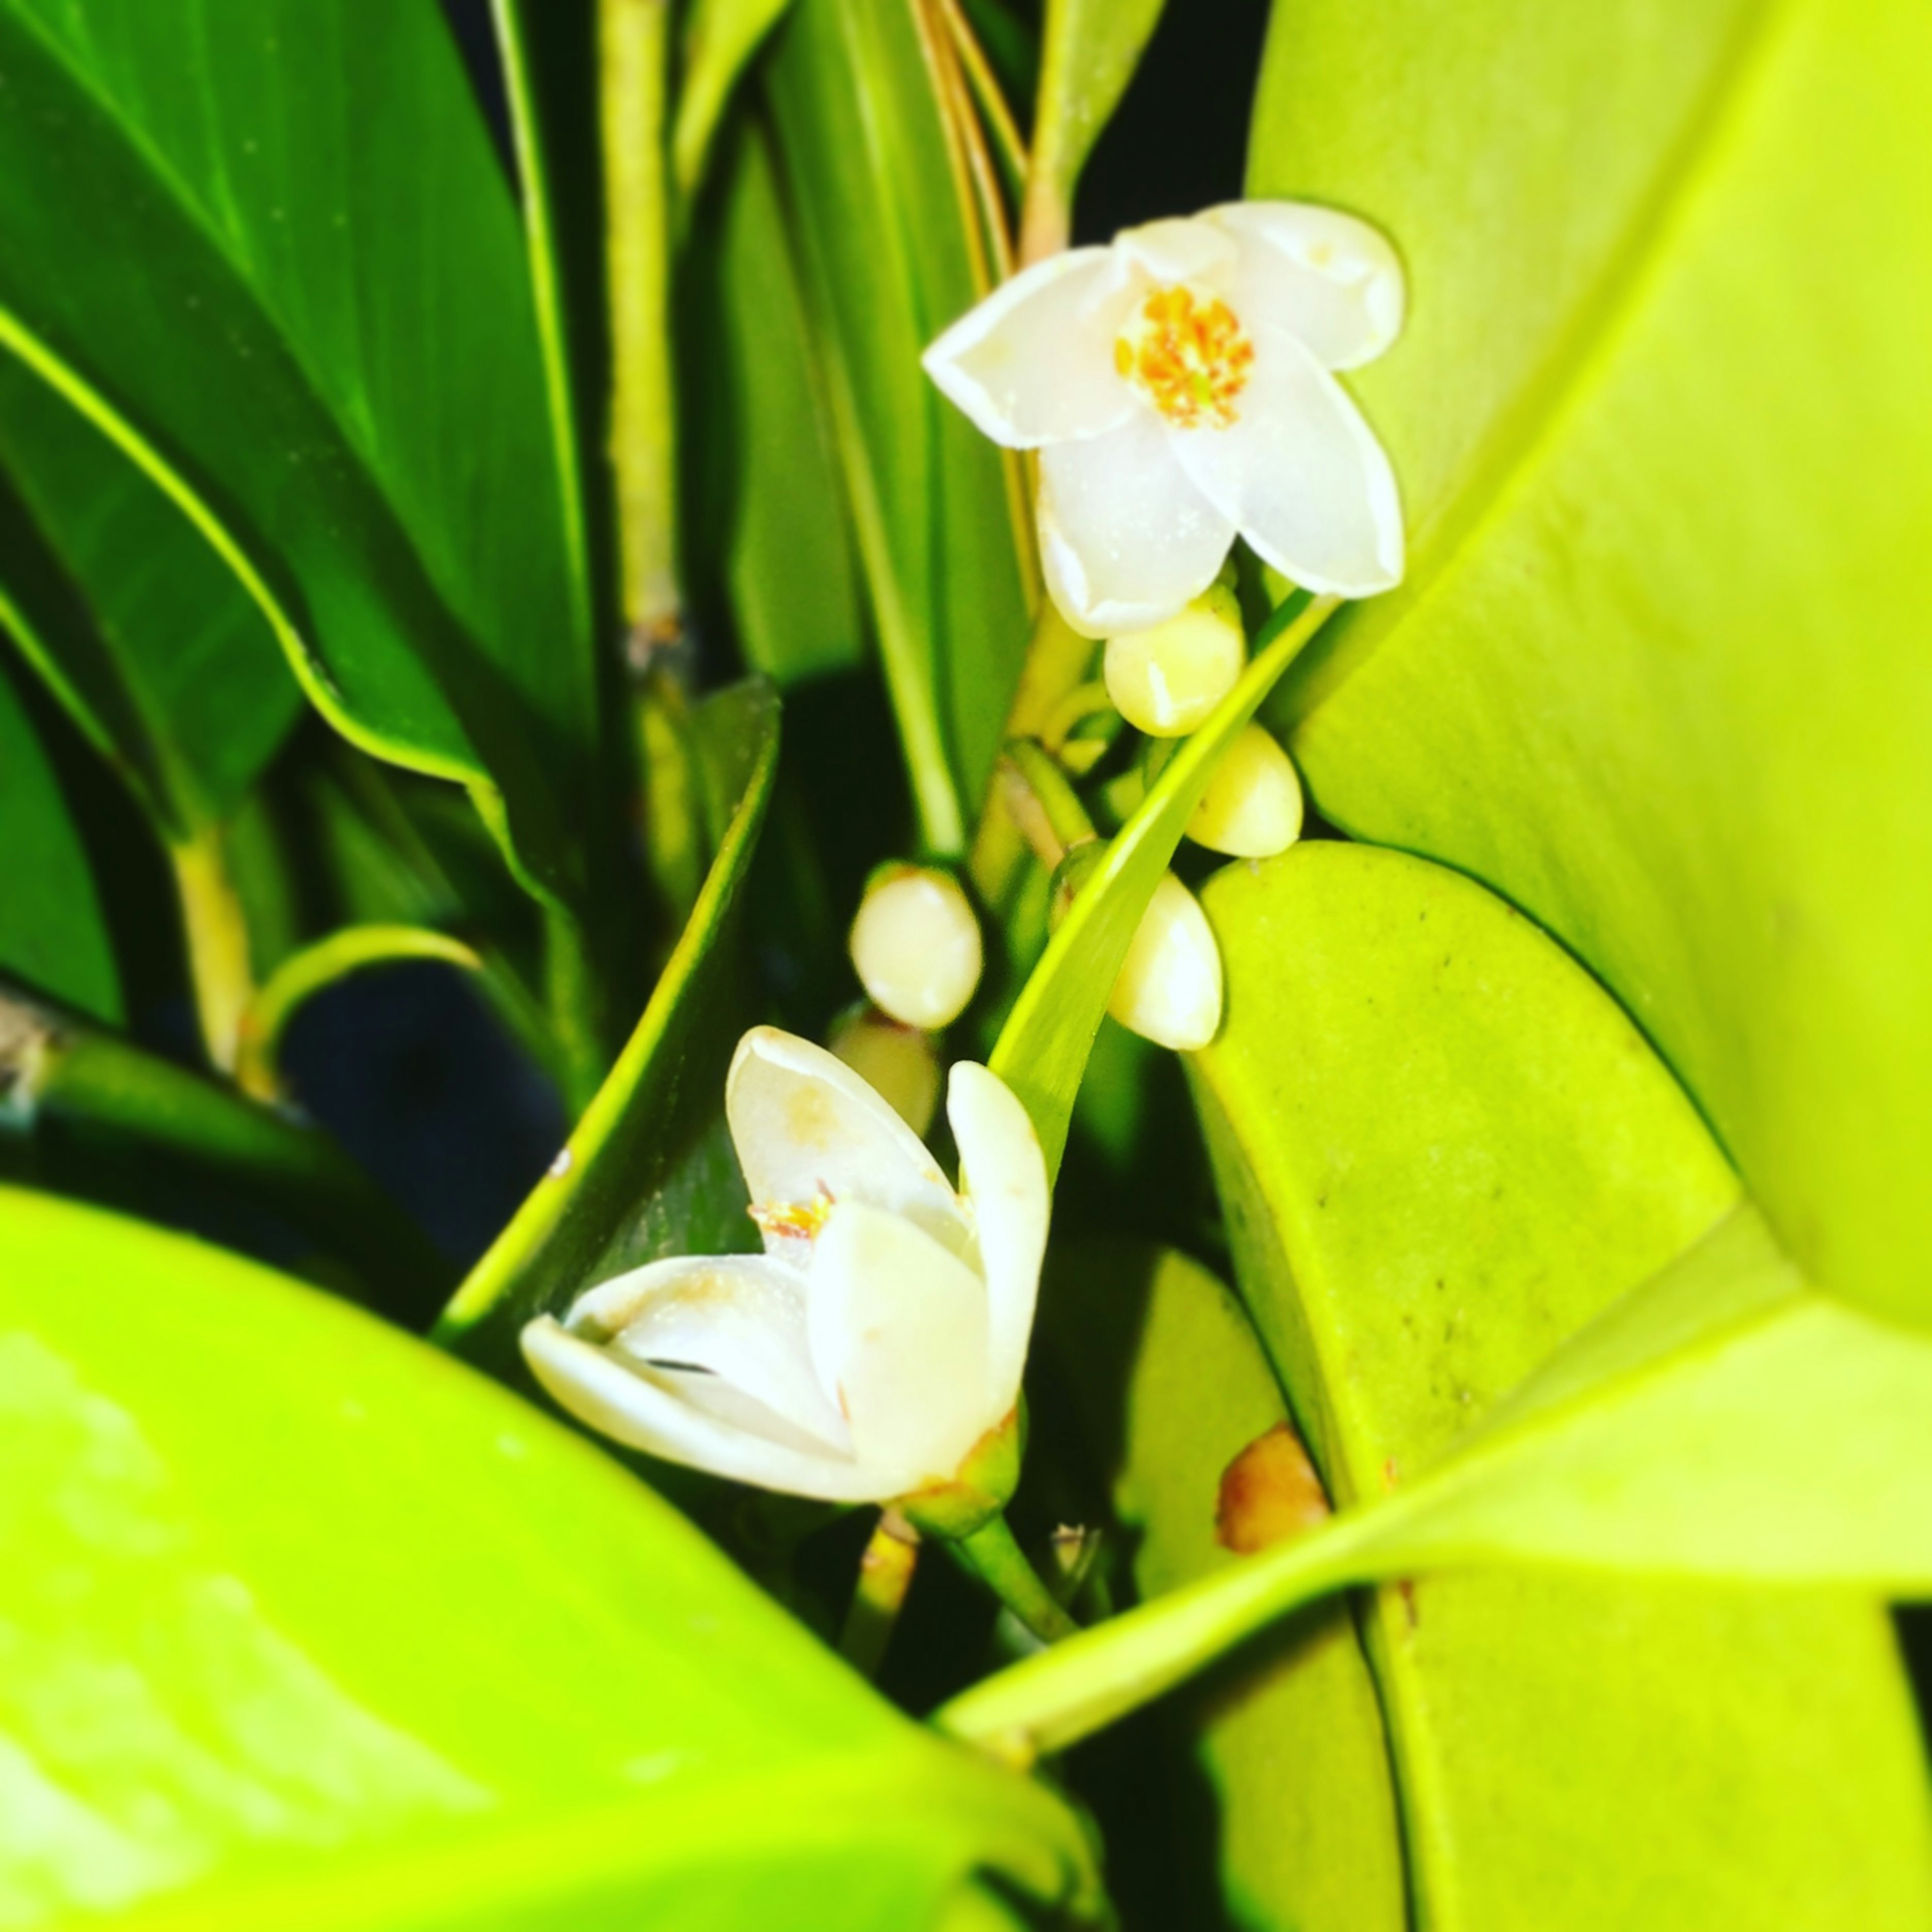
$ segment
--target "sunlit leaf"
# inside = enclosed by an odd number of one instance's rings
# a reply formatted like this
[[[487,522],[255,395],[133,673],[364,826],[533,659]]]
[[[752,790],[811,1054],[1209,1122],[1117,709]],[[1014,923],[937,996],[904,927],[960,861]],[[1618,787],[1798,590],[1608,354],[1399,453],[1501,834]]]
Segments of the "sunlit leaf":
[[[1091,1913],[1094,1885],[1078,1827],[1047,1792],[939,1745],[871,1694],[666,1506],[597,1450],[448,1359],[262,1269],[100,1213],[10,1192],[0,1270],[0,1564],[7,1576],[0,1726],[8,1790],[0,1880],[11,1924],[164,1922],[220,1932],[278,1925],[494,1928],[792,1922],[802,1896],[823,1901],[816,1922],[857,1930],[926,1924],[982,1878],[1041,1906]]]
[[[1406,254],[1415,303],[1408,334],[1359,387],[1401,478],[1416,537],[1408,584],[1348,614],[1286,692],[1297,752],[1322,811],[1357,836],[1430,854],[1474,874],[1536,915],[1600,974],[1682,1074],[1794,1255],[1820,1288],[1895,1315],[1930,1318],[1932,1017],[1923,964],[1932,950],[1932,689],[1922,670],[1928,616],[1920,535],[1932,512],[1932,374],[1916,320],[1932,296],[1932,203],[1921,80],[1932,62],[1932,16],[1908,0],[1623,1],[1582,8],[1450,0],[1368,13],[1344,0],[1278,7],[1252,146],[1251,190],[1340,202],[1383,224]]]

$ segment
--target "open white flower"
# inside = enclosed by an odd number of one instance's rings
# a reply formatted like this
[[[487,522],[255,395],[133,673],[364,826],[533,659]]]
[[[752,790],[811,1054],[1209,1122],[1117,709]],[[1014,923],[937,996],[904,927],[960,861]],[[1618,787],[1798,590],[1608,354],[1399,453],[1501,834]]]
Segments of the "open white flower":
[[[657,1456],[773,1490],[837,1501],[900,1501],[960,1490],[990,1508],[1005,1498],[985,1490],[988,1461],[1016,1468],[1016,1414],[1046,1236],[1050,1198],[1044,1159],[1025,1109],[997,1076],[970,1062],[951,1068],[947,1108],[969,1192],[955,1192],[926,1148],[886,1101],[832,1053],[775,1028],[758,1028],[742,1040],[727,1080],[726,1116],[764,1238],[764,1255],[667,1258],[601,1284],[579,1297],[562,1322],[544,1316],[524,1328],[522,1348],[536,1377],[564,1408],[608,1436]]]
[[[1088,635],[1108,636],[1162,622],[1208,586],[1238,532],[1266,562],[1310,590],[1358,597],[1390,588],[1402,574],[1403,538],[1399,496],[1386,454],[1332,372],[1370,362],[1400,333],[1405,302],[1402,268],[1385,237],[1354,218],[1304,203],[1238,202],[1122,232],[1110,246],[1070,250],[1023,271],[946,332],[923,358],[934,381],[986,434],[1004,446],[1041,451],[1039,523],[1048,586],[1070,625]]]

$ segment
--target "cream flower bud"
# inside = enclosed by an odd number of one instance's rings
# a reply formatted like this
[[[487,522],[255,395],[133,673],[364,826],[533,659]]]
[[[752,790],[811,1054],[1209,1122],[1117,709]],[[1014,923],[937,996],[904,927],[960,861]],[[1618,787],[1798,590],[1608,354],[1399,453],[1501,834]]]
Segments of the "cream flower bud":
[[[1250,723],[1223,754],[1186,828],[1187,836],[1209,850],[1240,858],[1266,858],[1286,850],[1300,836],[1304,812],[1303,794],[1296,771],[1286,751],[1264,728]]]
[[[904,866],[887,870],[868,888],[850,932],[850,951],[855,969],[871,1000],[887,1016],[905,1025],[931,1030],[944,1028],[965,1010],[978,986],[983,964],[978,920],[961,888],[948,874],[934,869]]]
[[[1164,738],[1185,736],[1202,722],[1238,679],[1245,659],[1246,643],[1238,604],[1231,590],[1217,583],[1172,618],[1147,630],[1126,632],[1109,639],[1105,653],[1104,675],[1108,695],[1127,722],[1150,736]]]
[[[1129,950],[1109,1000],[1108,1011],[1120,1024],[1159,1045],[1178,1051],[1191,1051],[1208,1045],[1219,1028],[1222,1007],[1222,973],[1217,943],[1199,904],[1179,879],[1169,872],[1158,885]]]
[[[890,1104],[914,1133],[923,1138],[932,1120],[939,1098],[941,1077],[939,1061],[929,1034],[899,1023],[867,1004],[854,1008],[835,1024],[828,1044],[831,1052]]]

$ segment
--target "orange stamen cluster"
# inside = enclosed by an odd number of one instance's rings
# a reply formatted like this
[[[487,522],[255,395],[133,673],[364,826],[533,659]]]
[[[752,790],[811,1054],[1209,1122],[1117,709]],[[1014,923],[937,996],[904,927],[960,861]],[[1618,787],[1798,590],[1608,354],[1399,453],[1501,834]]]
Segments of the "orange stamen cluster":
[[[746,1211],[764,1233],[812,1240],[822,1231],[835,1204],[830,1193],[821,1188],[814,1200],[806,1203],[752,1204]]]
[[[1217,296],[1200,298],[1184,284],[1156,290],[1143,304],[1135,328],[1115,338],[1114,356],[1118,373],[1143,392],[1168,421],[1178,428],[1228,427],[1237,419],[1233,403],[1246,384],[1256,352],[1234,313]]]

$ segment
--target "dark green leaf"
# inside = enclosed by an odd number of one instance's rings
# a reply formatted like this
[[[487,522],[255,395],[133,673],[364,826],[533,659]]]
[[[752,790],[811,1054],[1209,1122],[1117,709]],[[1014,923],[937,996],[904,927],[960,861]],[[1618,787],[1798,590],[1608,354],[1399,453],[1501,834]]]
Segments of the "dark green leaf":
[[[923,350],[984,293],[986,270],[974,260],[977,218],[968,182],[952,174],[935,94],[912,10],[855,0],[799,0],[779,28],[766,73],[787,208],[800,240],[805,284],[815,321],[861,563],[925,841],[938,854],[958,854],[992,770],[1030,630],[1008,468],[998,451],[932,388],[918,362]]]
[[[1417,538],[1408,585],[1349,614],[1289,692],[1297,751],[1322,811],[1356,834],[1442,857],[1528,908],[1601,975],[1682,1076],[1809,1278],[1825,1290],[1894,1315],[1930,1319],[1932,1011],[1924,963],[1932,953],[1932,686],[1923,670],[1928,610],[1922,534],[1932,514],[1932,374],[1918,320],[1932,293],[1932,157],[1920,80],[1932,65],[1932,15],[1910,0],[1701,0],[1549,8],[1527,0],[1448,0],[1367,12],[1347,0],[1303,0],[1279,10],[1252,142],[1252,191],[1338,202],[1386,226],[1408,259],[1415,300],[1408,336],[1358,385],[1401,477]]]
[[[178,844],[202,824],[232,815],[292,723],[301,701],[270,627],[242,586],[176,504],[50,387],[11,357],[0,358],[0,443],[18,494],[0,484],[0,608],[34,666],[91,740],[127,779],[161,836]]]
[[[0,970],[16,975],[97,1018],[117,1022],[122,1016],[121,989],[114,956],[86,854],[56,773],[42,748],[14,681],[19,674],[0,649],[0,851],[5,854],[4,886],[0,886]],[[0,1080],[0,1125],[15,1108],[8,1084]]]
[[[116,0],[78,13],[52,0],[7,0],[0,8],[0,61],[11,106],[0,129],[0,339],[107,433],[193,518],[262,605],[311,697],[341,728],[385,757],[471,783],[494,819],[500,794],[524,865],[552,892],[572,884],[578,859],[565,830],[595,729],[590,644],[575,602],[527,272],[508,194],[443,23],[426,7],[319,9],[289,0],[190,0],[166,9]]]
[[[466,1280],[442,1317],[437,1336],[464,1354],[514,1372],[521,1328],[538,1312],[559,1311],[583,1286],[668,1252],[714,1252],[746,1244],[743,1190],[721,1123],[723,1082],[741,1010],[733,981],[732,922],[771,791],[778,751],[778,704],[766,686],[746,684],[718,694],[697,712],[692,723],[721,812],[722,836],[697,906],[630,1041],[558,1159]]]
[[[984,1878],[1040,1906],[1091,1915],[1094,1886],[1078,1828],[1048,1792],[938,1744],[875,1698],[641,1484],[529,1406],[433,1352],[260,1268],[128,1222],[29,1195],[8,1194],[0,1263],[0,1568],[8,1576],[0,1731],[8,1778],[0,1892],[22,1927],[125,1913],[207,1932],[352,1926],[396,1932],[796,1923],[802,1898],[817,1924],[880,1932],[932,1922]]]

